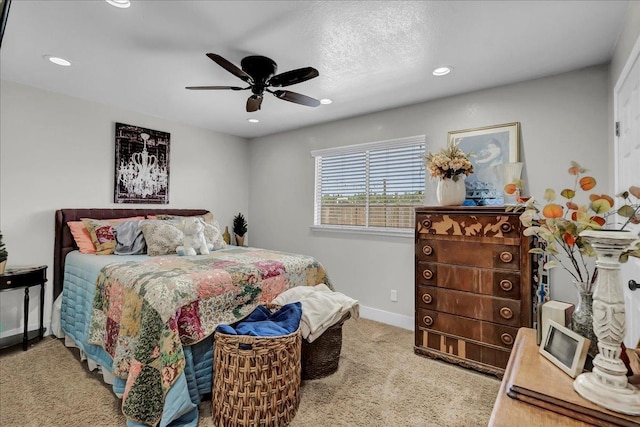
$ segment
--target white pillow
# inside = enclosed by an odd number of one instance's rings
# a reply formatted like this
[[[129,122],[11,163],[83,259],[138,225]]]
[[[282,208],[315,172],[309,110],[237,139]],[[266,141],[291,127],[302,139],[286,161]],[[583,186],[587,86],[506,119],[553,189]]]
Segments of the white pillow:
[[[172,254],[176,253],[176,248],[184,243],[184,234],[172,221],[160,220],[146,220],[141,223],[142,230],[147,246],[147,255],[154,256]]]

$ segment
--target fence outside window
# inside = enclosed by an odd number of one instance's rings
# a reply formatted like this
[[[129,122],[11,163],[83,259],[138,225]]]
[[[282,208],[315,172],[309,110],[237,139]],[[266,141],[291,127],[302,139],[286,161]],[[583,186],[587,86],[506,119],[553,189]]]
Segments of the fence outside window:
[[[313,151],[316,164],[314,226],[319,227],[371,230],[380,229],[414,229],[414,207],[424,205],[425,173],[424,161],[425,145],[425,136],[412,137]]]

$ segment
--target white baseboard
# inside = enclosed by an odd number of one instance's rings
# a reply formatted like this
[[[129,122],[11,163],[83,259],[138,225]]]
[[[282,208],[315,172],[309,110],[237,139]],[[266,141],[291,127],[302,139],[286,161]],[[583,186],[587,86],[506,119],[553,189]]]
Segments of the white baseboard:
[[[365,306],[360,306],[359,311],[360,317],[399,327],[413,331],[415,326],[414,317],[402,315],[378,309]]]

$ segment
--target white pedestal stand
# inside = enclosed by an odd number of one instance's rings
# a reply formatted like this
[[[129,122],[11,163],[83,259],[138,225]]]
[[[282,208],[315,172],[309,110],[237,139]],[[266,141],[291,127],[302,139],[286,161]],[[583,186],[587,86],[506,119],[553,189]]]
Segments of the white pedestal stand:
[[[592,372],[579,375],[574,382],[574,389],[584,398],[607,409],[630,415],[640,415],[640,390],[628,383],[626,375],[627,369],[620,358],[622,341],[625,335],[625,307],[624,296],[619,273],[620,267],[619,256],[628,246],[638,238],[633,232],[625,231],[587,230],[580,234],[592,245],[597,255],[598,281],[593,297],[593,325],[595,334],[598,338],[599,354],[594,358]]]

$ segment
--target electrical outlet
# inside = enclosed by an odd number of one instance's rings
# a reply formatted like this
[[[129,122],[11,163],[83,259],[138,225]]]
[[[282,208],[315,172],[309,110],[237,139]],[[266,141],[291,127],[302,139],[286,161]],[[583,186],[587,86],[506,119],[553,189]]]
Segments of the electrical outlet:
[[[392,302],[397,302],[397,290],[391,290],[390,294],[390,298]]]

